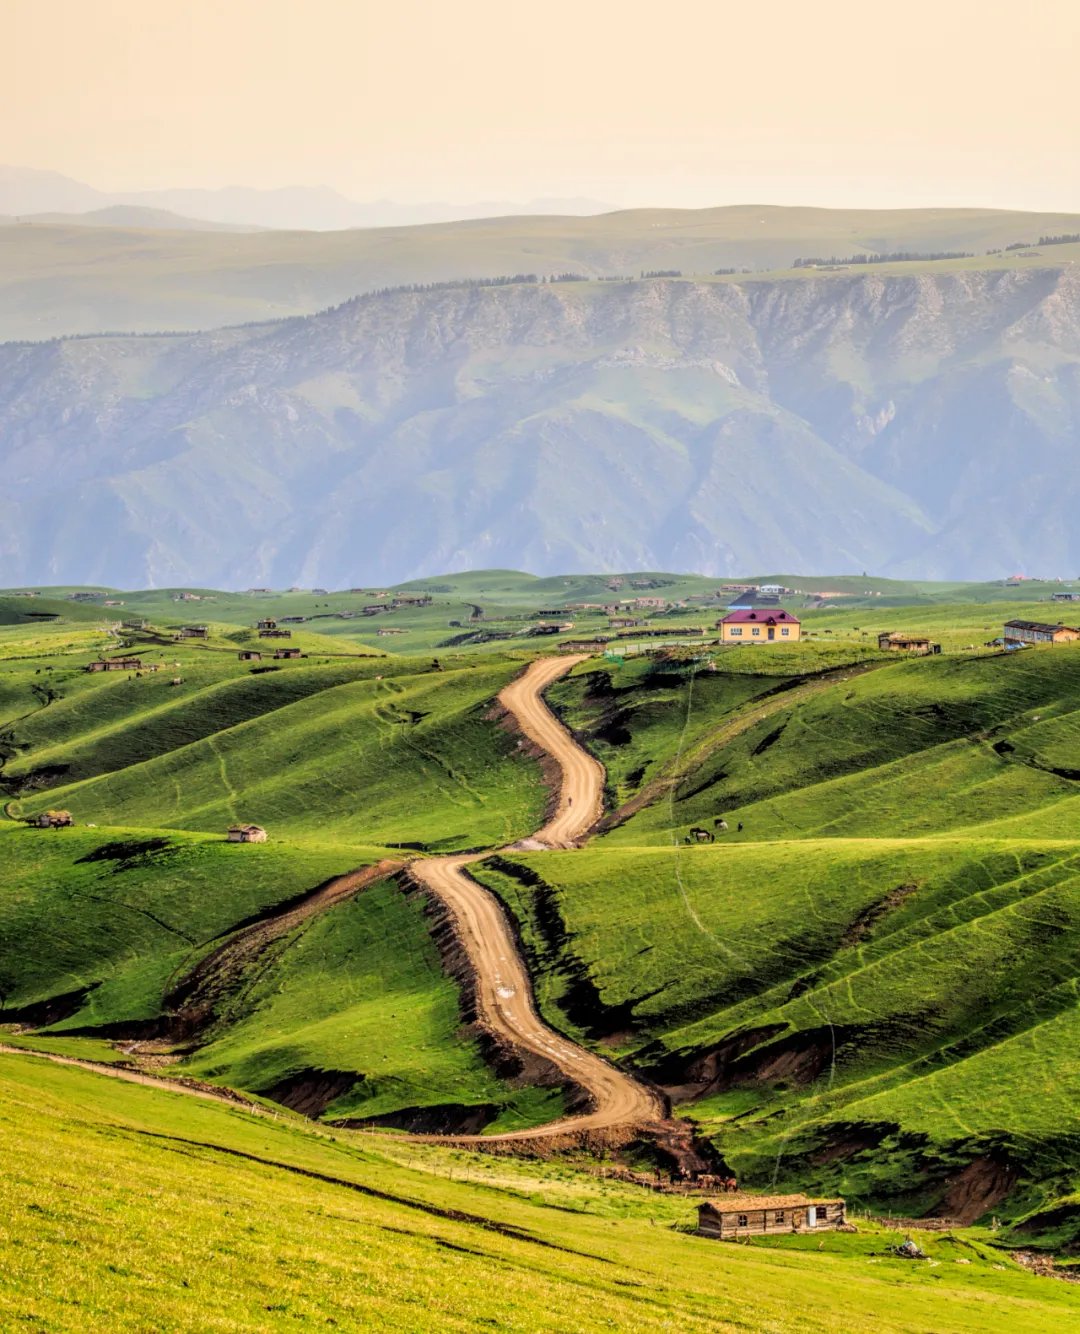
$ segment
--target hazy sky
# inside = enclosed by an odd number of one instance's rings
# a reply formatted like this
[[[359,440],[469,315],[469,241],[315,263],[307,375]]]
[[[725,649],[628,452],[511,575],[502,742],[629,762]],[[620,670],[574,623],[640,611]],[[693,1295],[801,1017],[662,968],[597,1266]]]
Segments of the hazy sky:
[[[1076,93],[1080,32],[1080,0],[907,0],[900,5],[844,0],[427,0],[0,0],[0,163],[56,169],[108,190],[204,185],[330,184],[355,197],[462,201],[584,195],[619,204],[701,205],[748,201],[887,206],[941,203],[1080,210],[1080,101]]]

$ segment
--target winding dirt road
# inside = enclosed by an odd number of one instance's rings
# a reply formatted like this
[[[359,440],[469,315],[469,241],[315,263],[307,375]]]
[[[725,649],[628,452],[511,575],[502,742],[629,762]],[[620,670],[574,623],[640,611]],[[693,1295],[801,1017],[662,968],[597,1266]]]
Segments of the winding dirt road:
[[[416,860],[410,867],[411,876],[447,909],[473,975],[478,1023],[515,1051],[542,1058],[585,1094],[585,1111],[527,1130],[487,1136],[422,1136],[443,1142],[486,1144],[503,1141],[556,1141],[591,1132],[618,1131],[627,1135],[642,1128],[678,1139],[682,1129],[665,1119],[666,1109],[661,1095],[550,1028],[539,1016],[525,964],[519,953],[509,920],[495,896],[468,875],[465,868],[492,855],[493,851]],[[596,824],[602,812],[604,768],[581,748],[544,703],[541,692],[588,655],[538,659],[500,693],[499,699],[520,730],[559,772],[552,817],[534,836],[515,847],[568,848],[576,846]],[[314,912],[355,893],[401,864],[389,862],[335,879],[273,921],[253,925],[223,945],[200,966],[210,980]],[[38,1055],[60,1064],[79,1066],[119,1079],[230,1104],[261,1115],[274,1115],[227,1090],[91,1061],[0,1045],[2,1054]]]
[[[515,1049],[534,1054],[556,1066],[569,1082],[583,1090],[591,1105],[589,1111],[532,1129],[495,1136],[452,1136],[455,1142],[471,1139],[483,1143],[559,1137],[594,1131],[640,1127],[662,1121],[666,1111],[661,1096],[592,1052],[578,1046],[549,1027],[539,1016],[526,968],[515,943],[510,923],[496,897],[468,875],[465,868],[491,854],[481,853],[427,859],[413,863],[410,875],[446,907],[474,974],[476,1007],[480,1024]],[[583,659],[586,655],[539,659],[499,694],[500,703],[512,714],[520,731],[558,765],[561,776],[552,818],[525,846],[572,847],[593,827],[602,812],[604,768],[581,748],[544,703],[541,692]]]

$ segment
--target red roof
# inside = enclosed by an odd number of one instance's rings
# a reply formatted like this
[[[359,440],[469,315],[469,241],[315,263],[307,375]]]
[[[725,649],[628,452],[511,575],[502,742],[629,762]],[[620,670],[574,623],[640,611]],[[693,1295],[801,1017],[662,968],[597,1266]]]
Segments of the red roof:
[[[755,609],[739,609],[730,612],[721,619],[721,624],[754,623],[768,625],[775,625],[781,623],[800,624],[799,619],[792,614],[783,610],[772,610],[765,607]]]

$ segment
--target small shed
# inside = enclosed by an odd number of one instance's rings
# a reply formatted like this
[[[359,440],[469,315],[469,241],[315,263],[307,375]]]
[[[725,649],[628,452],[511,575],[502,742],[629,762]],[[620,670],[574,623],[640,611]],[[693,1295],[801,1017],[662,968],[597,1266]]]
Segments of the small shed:
[[[128,672],[144,670],[144,663],[140,658],[134,657],[103,659],[88,663],[85,671],[90,672],[126,671]]]
[[[227,832],[227,841],[234,843],[261,843],[267,841],[267,833],[264,827],[253,824],[238,824],[230,827]]]
[[[33,818],[31,823],[40,828],[58,828],[74,826],[74,819],[69,811],[57,809],[43,811]]]
[[[254,650],[242,650],[237,654],[240,661],[261,661],[262,656],[261,652]]]
[[[298,648],[289,647],[276,649],[273,655],[275,659],[296,659],[301,657],[301,650]]]
[[[205,625],[186,625],[181,628],[179,633],[181,638],[190,639],[207,639],[209,636],[209,628]]]
[[[845,1223],[845,1201],[841,1198],[815,1198],[800,1194],[763,1196],[735,1193],[712,1198],[699,1205],[698,1234],[723,1239],[744,1239],[751,1236],[837,1228]]]
[[[940,645],[933,642],[928,637],[898,632],[882,632],[878,637],[879,650],[903,652],[926,655],[940,653]]]
[[[257,623],[257,628],[260,630],[273,630],[277,628],[277,620],[269,618],[259,619]]]

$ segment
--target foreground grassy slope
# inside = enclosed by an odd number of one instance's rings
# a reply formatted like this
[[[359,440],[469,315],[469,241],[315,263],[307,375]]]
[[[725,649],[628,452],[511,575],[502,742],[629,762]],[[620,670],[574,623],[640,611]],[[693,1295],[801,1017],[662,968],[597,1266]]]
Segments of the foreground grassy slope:
[[[416,1149],[400,1162],[373,1145],[303,1135],[284,1121],[257,1121],[240,1112],[20,1057],[0,1056],[0,1141],[13,1170],[0,1177],[3,1240],[21,1259],[0,1278],[0,1307],[6,1320],[62,1330],[286,1328],[303,1321],[349,1328],[559,1330],[656,1329],[780,1331],[813,1319],[859,1331],[969,1333],[997,1326],[1024,1332],[1066,1327],[1077,1311],[1073,1290],[1020,1272],[976,1242],[921,1236],[937,1263],[933,1268],[879,1257],[890,1235],[829,1236],[810,1254],[787,1242],[732,1248],[672,1230],[693,1217],[688,1201],[664,1200],[573,1173],[508,1166]]]

